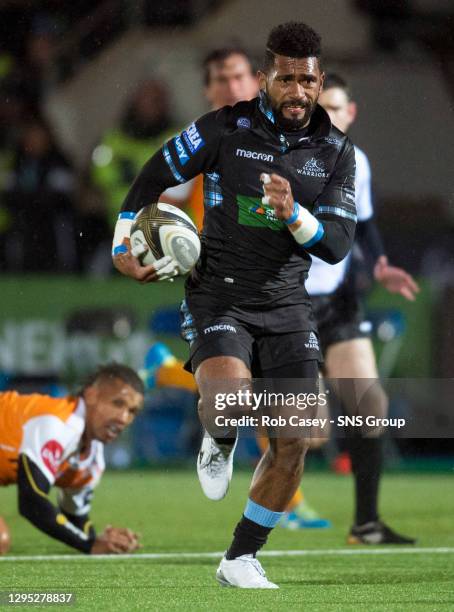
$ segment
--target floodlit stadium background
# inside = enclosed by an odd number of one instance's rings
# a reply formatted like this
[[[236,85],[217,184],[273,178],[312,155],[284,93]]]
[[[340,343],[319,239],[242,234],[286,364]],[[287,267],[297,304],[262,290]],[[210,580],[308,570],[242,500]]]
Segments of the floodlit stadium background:
[[[169,116],[169,129],[176,132],[209,108],[204,98],[200,61],[210,49],[234,42],[245,47],[258,62],[268,32],[275,23],[297,18],[306,21],[323,36],[325,69],[337,71],[350,80],[360,112],[349,136],[368,154],[372,167],[376,211],[390,260],[415,275],[423,288],[414,305],[373,286],[361,270],[357,278],[364,292],[383,377],[454,377],[454,174],[451,167],[454,156],[454,10],[450,1],[314,0],[274,2],[254,0],[224,1],[204,0],[79,2],[67,8],[51,1],[6,3],[0,10],[1,47],[0,52],[0,266],[0,374],[2,387],[62,392],[100,362],[115,359],[140,368],[149,344],[161,339],[182,359],[187,350],[178,336],[177,307],[183,291],[182,282],[142,287],[110,270],[110,230],[108,210],[94,178],[94,164],[102,167],[109,148],[100,148],[105,132],[117,126],[138,84],[149,79],[161,82]],[[39,256],[27,256],[15,215],[19,206],[34,219],[26,207],[36,201],[33,188],[19,200],[11,191],[11,173],[17,140],[38,113],[44,117],[67,161],[65,206],[50,206],[41,217],[51,259],[41,269]],[[200,434],[192,395],[168,388],[149,395],[146,410],[128,436],[109,450],[109,465],[119,467],[194,461]],[[388,468],[450,468],[454,455],[452,440],[409,440],[399,444],[388,442]],[[251,439],[240,448],[239,461],[254,462],[258,451]],[[308,466],[328,469],[331,458],[327,450],[310,457]]]

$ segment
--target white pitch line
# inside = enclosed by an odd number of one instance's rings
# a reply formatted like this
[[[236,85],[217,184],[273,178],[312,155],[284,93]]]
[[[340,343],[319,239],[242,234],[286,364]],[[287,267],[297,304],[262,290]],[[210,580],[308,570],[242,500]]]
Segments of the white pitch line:
[[[74,554],[46,555],[0,556],[0,562],[33,561],[53,561],[118,560],[152,560],[175,559],[188,559],[221,558],[225,552],[194,552],[146,553],[110,555],[78,555]],[[421,548],[411,547],[388,547],[383,548],[314,549],[304,550],[266,550],[259,553],[259,557],[289,557],[322,556],[326,555],[335,556],[366,555],[425,554],[454,554],[454,547]]]

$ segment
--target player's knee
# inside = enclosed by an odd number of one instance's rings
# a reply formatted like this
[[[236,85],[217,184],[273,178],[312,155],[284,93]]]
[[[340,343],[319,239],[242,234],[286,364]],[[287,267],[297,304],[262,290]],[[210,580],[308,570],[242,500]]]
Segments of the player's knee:
[[[236,438],[237,434],[237,430],[236,426],[231,425],[229,419],[219,419],[219,414],[213,406],[213,403],[200,398],[197,407],[200,422],[208,433],[214,438]]]
[[[198,405],[199,416],[203,422],[210,421],[216,421],[216,417],[222,417],[221,420],[228,421],[251,415],[254,408],[254,404],[251,400],[250,382],[247,378],[243,380],[225,381],[216,381],[210,385],[205,383],[199,387],[200,397]]]

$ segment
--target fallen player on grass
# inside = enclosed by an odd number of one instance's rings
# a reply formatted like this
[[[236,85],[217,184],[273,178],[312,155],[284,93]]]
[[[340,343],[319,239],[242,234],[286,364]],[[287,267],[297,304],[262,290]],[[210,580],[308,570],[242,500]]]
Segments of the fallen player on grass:
[[[128,367],[115,363],[101,367],[89,377],[79,394],[56,399],[40,394],[23,395],[11,390],[0,394],[0,486],[17,484],[19,513],[46,534],[82,552],[92,554],[118,554],[131,552],[139,548],[139,536],[130,529],[107,526],[102,533],[97,534],[89,517],[94,488],[99,484],[105,468],[103,450],[105,444],[114,441],[122,431],[130,425],[142,407],[144,398],[143,383],[134,371]],[[0,554],[8,553],[11,543],[9,529],[4,519],[0,516]],[[48,495],[53,485],[59,489],[57,507],[52,503]]]

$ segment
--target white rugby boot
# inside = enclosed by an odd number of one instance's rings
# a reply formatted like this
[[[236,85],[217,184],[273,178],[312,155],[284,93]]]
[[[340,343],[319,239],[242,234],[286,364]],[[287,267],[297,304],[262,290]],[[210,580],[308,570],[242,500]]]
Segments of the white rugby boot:
[[[233,470],[233,461],[234,453],[237,443],[236,438],[234,445],[218,444],[206,431],[205,433],[197,459],[197,471],[200,484],[205,495],[210,499],[216,501],[220,500],[226,496],[232,476]]]
[[[229,561],[224,557],[221,561],[216,574],[216,579],[221,585],[226,587],[268,589],[278,589],[279,587],[266,578],[265,572],[260,563],[252,554],[246,554]]]

